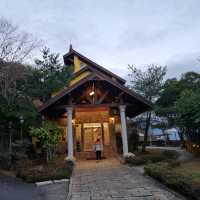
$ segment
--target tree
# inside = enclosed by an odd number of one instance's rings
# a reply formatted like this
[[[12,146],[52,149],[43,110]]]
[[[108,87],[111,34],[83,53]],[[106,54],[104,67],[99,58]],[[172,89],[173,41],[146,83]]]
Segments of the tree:
[[[166,73],[166,67],[165,67],[152,64],[147,66],[147,70],[143,71],[134,67],[133,65],[129,65],[128,70],[129,68],[130,72],[129,77],[131,78],[130,83],[131,83],[130,88],[141,94],[143,96],[148,100],[152,102],[155,102],[158,97],[163,85],[163,80]],[[142,151],[145,151],[146,149],[147,142],[148,138],[148,131],[150,123],[151,117],[151,113],[150,111],[146,113],[146,122],[144,140],[142,147]]]
[[[176,112],[175,105],[176,101],[180,98],[181,93],[185,90],[189,90],[196,91],[200,88],[200,74],[199,74],[195,72],[188,72],[184,74],[183,74],[180,80],[174,78],[166,80],[160,93],[160,97],[157,99],[156,104],[156,112],[159,116],[166,117],[168,120],[168,126],[169,128],[175,125]]]
[[[0,63],[0,103],[1,101],[0,108],[0,120],[12,121],[17,119],[16,118],[20,116],[18,115],[23,115],[29,119],[36,116],[36,110],[33,105],[32,103],[32,99],[23,91],[24,84],[27,78],[27,75],[31,73],[30,72],[28,67],[24,65],[16,63],[10,63],[2,62],[4,63]]]
[[[28,72],[25,66],[17,63],[9,63],[3,62],[1,63],[0,64],[0,94],[3,99],[8,103],[8,105],[12,104],[13,102],[19,94],[19,91],[17,87],[17,82],[20,80],[24,80],[26,75]]]
[[[47,161],[51,160],[55,154],[55,152],[56,146],[58,142],[61,138],[63,131],[63,129],[56,126],[56,124],[49,122],[44,122],[42,126],[38,128],[31,127],[30,131],[30,135],[37,138],[41,143],[42,147],[46,152],[47,154],[47,158],[46,156]]]
[[[8,20],[4,18],[0,18],[0,60],[2,60],[8,62],[16,62],[20,63],[22,62],[30,56],[32,52],[40,46],[40,41],[37,41],[39,40],[33,38],[32,35],[21,31],[18,26],[14,25]]]
[[[177,119],[180,125],[189,129],[192,128],[199,128],[200,126],[200,92],[195,92],[191,90],[184,90],[181,94],[180,98],[177,100],[175,105],[177,112],[178,116]]]
[[[41,52],[42,54],[42,58],[40,59],[35,59],[35,64],[36,64],[35,68],[31,68],[32,73],[27,80],[26,86],[27,86],[25,89],[28,94],[34,98],[38,98],[44,102],[48,100],[52,95],[60,90],[67,85],[69,81],[71,76],[72,68],[69,66],[63,66],[60,61],[60,58],[58,53],[51,53],[49,48],[45,47],[46,48],[43,48]]]
[[[200,129],[200,91],[199,89],[196,91],[188,90],[184,90],[181,94],[179,99],[176,101],[175,106],[177,113],[177,122],[180,127],[184,130],[185,135],[187,135],[189,139],[193,140],[193,142],[200,144],[200,135],[199,137]]]
[[[158,116],[166,118],[168,123],[167,122],[167,127],[170,128],[174,126],[175,124],[176,109],[174,107],[176,101],[179,97],[182,90],[182,88],[179,81],[175,78],[170,79],[166,80],[160,93],[160,95],[156,102],[155,111]]]

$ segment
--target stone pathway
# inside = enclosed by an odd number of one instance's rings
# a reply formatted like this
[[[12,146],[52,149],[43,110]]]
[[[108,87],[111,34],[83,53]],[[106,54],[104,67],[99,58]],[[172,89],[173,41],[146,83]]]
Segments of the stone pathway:
[[[157,182],[150,178],[141,174],[141,173],[137,168],[125,166],[120,164],[118,160],[113,158],[114,159],[109,159],[103,160],[99,162],[93,161],[79,161],[76,166],[74,174],[71,181],[70,192],[68,196],[68,200],[183,200],[184,198],[177,194],[169,190]]]

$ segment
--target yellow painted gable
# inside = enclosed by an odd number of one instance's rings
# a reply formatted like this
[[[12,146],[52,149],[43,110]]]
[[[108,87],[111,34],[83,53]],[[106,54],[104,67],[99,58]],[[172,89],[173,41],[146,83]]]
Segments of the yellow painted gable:
[[[84,78],[91,74],[92,73],[88,70],[86,71],[82,72],[84,73],[78,74],[80,75],[71,80],[69,85],[71,86],[72,85],[78,82]]]
[[[75,55],[74,58],[74,73],[75,73],[82,69],[86,64],[80,60],[78,56]],[[70,86],[78,82],[84,78],[91,74],[92,73],[88,70],[86,71],[85,71],[80,74],[71,80],[69,84]]]
[[[78,57],[76,56],[74,56],[74,73],[75,73],[80,70],[80,61]]]

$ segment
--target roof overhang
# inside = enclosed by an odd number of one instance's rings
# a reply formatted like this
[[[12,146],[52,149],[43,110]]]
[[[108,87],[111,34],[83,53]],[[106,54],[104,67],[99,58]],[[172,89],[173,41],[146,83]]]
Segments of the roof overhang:
[[[120,90],[126,95],[131,98],[139,104],[140,106],[135,113],[130,114],[130,116],[135,116],[141,113],[152,109],[153,105],[152,103],[148,101],[140,95],[131,90],[125,86],[121,84],[117,81],[104,74],[98,70],[97,70],[92,67],[88,66],[88,68],[92,73],[87,76],[78,82],[60,91],[56,96],[52,97],[49,101],[44,104],[39,108],[39,112],[42,113],[44,112],[53,106],[61,100],[68,95],[70,95],[71,92],[80,87],[87,82],[93,80],[97,78],[108,83],[114,87],[118,88]]]

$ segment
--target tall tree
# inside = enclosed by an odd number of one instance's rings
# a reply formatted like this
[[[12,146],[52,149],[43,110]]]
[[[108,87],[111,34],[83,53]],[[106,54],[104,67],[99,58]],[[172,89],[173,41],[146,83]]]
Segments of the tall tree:
[[[176,113],[175,105],[176,101],[180,98],[180,96],[184,90],[188,90],[197,91],[200,87],[200,74],[199,74],[195,72],[188,72],[184,74],[183,74],[181,78],[179,80],[175,78],[170,79],[166,80],[160,93],[160,97],[157,99],[156,104],[156,112],[159,116],[166,117],[168,121],[168,126],[169,128],[175,125]]]
[[[21,63],[22,62],[30,56],[32,52],[40,46],[41,42],[38,40],[33,38],[31,34],[21,31],[18,26],[14,25],[10,21],[6,19],[1,17],[0,20],[0,60],[2,60],[8,62],[17,62]]]
[[[199,89],[195,91],[189,90],[185,90],[181,93],[180,98],[176,101],[175,106],[177,113],[177,122],[178,124],[182,129],[187,138],[193,142],[196,143],[200,144],[200,134],[199,136],[200,130],[200,89]]]
[[[25,89],[28,94],[34,98],[38,98],[42,101],[44,102],[48,100],[53,94],[57,92],[68,84],[69,81],[71,76],[72,68],[71,66],[65,66],[61,64],[60,57],[58,53],[51,53],[50,49],[46,47],[42,49],[41,54],[42,54],[40,59],[35,59],[35,68],[31,68],[32,73],[28,79],[27,80],[26,86],[27,86]]]
[[[21,64],[15,63],[5,63],[5,62],[0,64],[0,99],[1,103],[0,110],[0,119],[4,118],[5,119],[10,120],[17,117],[17,115],[22,114],[22,110],[27,114],[28,114],[28,110],[30,110],[31,101],[30,97],[25,94],[23,90],[23,87],[26,80],[28,74],[30,74],[29,70],[28,70],[27,66]],[[25,107],[30,109],[26,110]],[[30,106],[25,106],[28,104]]]
[[[163,85],[163,80],[166,73],[167,68],[165,67],[152,64],[146,66],[148,70],[144,71],[143,71],[133,66],[135,65],[129,65],[128,68],[130,71],[129,78],[130,76],[130,84],[131,82],[130,88],[141,94],[143,96],[148,100],[152,102],[155,102],[158,97]],[[146,122],[144,140],[142,147],[142,151],[145,151],[146,149],[147,142],[148,138],[148,132],[150,124],[151,118],[151,111],[150,111],[146,113]]]

